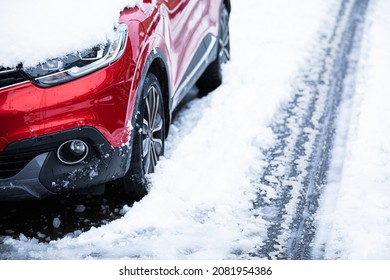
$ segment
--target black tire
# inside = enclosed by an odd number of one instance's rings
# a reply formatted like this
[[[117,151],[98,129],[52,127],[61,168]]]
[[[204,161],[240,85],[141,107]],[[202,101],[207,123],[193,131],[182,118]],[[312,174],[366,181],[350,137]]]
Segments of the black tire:
[[[132,154],[130,168],[124,179],[124,189],[126,194],[133,200],[138,201],[147,194],[149,184],[147,175],[153,173],[160,156],[164,154],[165,134],[165,120],[164,107],[162,93],[160,84],[156,76],[152,73],[148,73],[143,86],[141,99],[136,117],[136,122],[135,127],[132,131],[133,135],[133,139]]]
[[[223,77],[222,76],[222,65],[230,60],[230,40],[229,21],[230,15],[226,5],[222,2],[219,19],[218,44],[218,54],[216,59],[207,67],[205,71],[202,75],[197,82],[197,87],[199,88],[201,96],[204,96],[209,92],[213,91],[222,84]]]

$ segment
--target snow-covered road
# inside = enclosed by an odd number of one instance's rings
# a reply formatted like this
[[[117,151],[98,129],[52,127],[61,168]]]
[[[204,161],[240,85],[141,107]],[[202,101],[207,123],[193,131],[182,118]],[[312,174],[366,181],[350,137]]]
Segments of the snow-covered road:
[[[390,259],[390,91],[389,87],[390,59],[390,20],[388,16],[390,11],[390,2],[385,0],[369,1],[369,5],[359,59],[353,67],[357,72],[347,78],[345,83],[336,139],[328,182],[324,192],[318,217],[318,225],[317,236],[314,244],[313,257],[329,259]]]
[[[47,242],[21,235],[17,238],[0,237],[0,259],[196,259],[309,258],[363,258],[390,259],[390,115],[390,100],[386,78],[389,72],[390,46],[390,3],[386,0],[296,0],[292,6],[289,0],[260,1],[256,0],[238,1],[232,0],[231,33],[232,60],[224,69],[225,80],[222,86],[205,98],[192,100],[179,113],[171,128],[166,153],[152,177],[150,193],[138,203],[123,208],[123,216],[105,225]],[[49,220],[47,226],[54,226]]]
[[[356,70],[354,66],[359,58],[362,31],[364,26],[368,1],[343,1],[332,24],[333,28],[320,31],[322,47],[312,52],[310,60],[293,83],[295,92],[294,99],[286,104],[272,123],[273,131],[278,137],[275,145],[270,149],[266,151],[268,165],[262,176],[260,189],[272,188],[277,195],[270,200],[265,193],[260,193],[259,198],[255,205],[261,209],[269,209],[272,214],[269,218],[271,226],[267,229],[268,235],[264,245],[259,251],[259,255],[264,255],[269,258],[306,259],[311,259],[312,240],[316,232],[315,219],[322,191],[326,185],[335,131],[335,122],[338,116],[340,102],[343,98],[345,77],[352,79]]]

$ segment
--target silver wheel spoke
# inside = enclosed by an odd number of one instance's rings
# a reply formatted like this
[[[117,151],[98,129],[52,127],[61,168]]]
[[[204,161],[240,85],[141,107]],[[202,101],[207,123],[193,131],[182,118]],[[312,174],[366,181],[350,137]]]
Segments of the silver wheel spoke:
[[[157,138],[153,138],[152,141],[154,148],[158,156],[159,155],[163,152],[162,151],[163,143],[161,139]]]
[[[143,142],[143,155],[142,153],[143,158],[145,158],[149,152],[150,142],[151,142],[149,138],[148,137],[144,139]]]
[[[156,92],[156,90],[153,86],[151,94],[152,102],[152,108],[150,119],[150,127],[153,128],[155,123],[159,108],[159,98]]]
[[[144,171],[147,174],[154,172],[154,169],[157,164],[159,157],[163,151],[163,141],[164,133],[163,116],[161,100],[158,90],[155,86],[151,86],[148,91],[145,100],[145,105],[143,123],[143,134],[142,147],[143,149],[142,156]]]
[[[146,117],[149,122],[150,120],[150,115],[151,111],[150,110],[150,106],[148,98],[147,97],[145,101],[146,103],[146,111],[147,115]]]
[[[155,147],[153,143],[151,143],[150,156],[150,160],[153,165],[153,166],[151,166],[153,169],[153,170],[150,171],[153,171],[154,170],[154,165],[155,166],[157,165],[158,159],[158,155],[156,151]]]
[[[148,152],[143,159],[144,165],[144,171],[147,173],[149,173],[150,166],[151,162],[150,149],[150,144],[147,149],[148,149]]]
[[[143,120],[143,124],[142,133],[143,135],[147,135],[149,127],[149,123],[147,119],[144,118]]]
[[[222,16],[220,20],[220,31],[219,46],[220,50],[219,55],[220,63],[226,63],[229,59],[230,61],[230,54],[229,47],[230,37],[228,24],[229,22],[229,16],[227,12],[225,12]]]
[[[162,119],[158,114],[158,118],[157,119],[159,120],[155,121],[155,122],[151,130],[153,134],[154,134],[162,130],[163,126],[163,122]]]
[[[225,31],[228,33],[224,35],[220,41],[220,43],[225,49],[228,45],[230,40],[230,37],[228,31]]]
[[[222,50],[221,48],[220,54],[220,58],[222,63],[226,63],[230,58],[230,54],[228,49],[224,48]]]

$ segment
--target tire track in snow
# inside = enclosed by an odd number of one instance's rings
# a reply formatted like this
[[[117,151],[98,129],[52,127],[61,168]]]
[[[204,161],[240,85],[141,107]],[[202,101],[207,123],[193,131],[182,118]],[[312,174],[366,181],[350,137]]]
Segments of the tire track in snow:
[[[260,188],[258,199],[254,204],[255,209],[261,208],[265,219],[270,223],[267,232],[268,238],[258,250],[257,257],[266,257],[270,259],[311,259],[311,248],[316,229],[314,223],[322,188],[326,182],[335,131],[335,122],[340,101],[342,97],[343,85],[351,63],[354,61],[352,49],[360,47],[362,29],[369,0],[343,0],[336,18],[334,28],[321,37],[321,43],[324,47],[312,57],[309,66],[297,80],[295,87],[296,94],[292,100],[277,117],[272,126],[274,132],[277,137],[276,145],[271,149],[265,152],[269,163],[260,181]]]

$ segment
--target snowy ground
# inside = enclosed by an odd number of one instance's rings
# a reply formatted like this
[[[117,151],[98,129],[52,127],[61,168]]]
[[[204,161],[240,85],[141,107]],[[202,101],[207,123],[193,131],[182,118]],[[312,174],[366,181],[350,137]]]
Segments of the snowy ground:
[[[329,184],[326,188],[319,217],[319,230],[314,253],[320,258],[333,259],[390,259],[390,100],[388,82],[390,70],[390,20],[388,16],[390,9],[390,2],[383,0],[371,1],[363,41],[362,49],[357,67],[357,74],[356,83],[347,85],[345,89],[345,98],[340,117],[338,135],[333,156],[333,162],[330,174]]]
[[[165,158],[160,162],[156,173],[152,175],[152,186],[149,194],[141,201],[130,208],[125,206],[123,217],[104,226],[45,243],[21,235],[17,240],[6,236],[0,245],[0,259],[47,259],[242,259],[270,257],[258,253],[267,242],[272,209],[253,206],[261,190],[264,199],[271,201],[279,196],[274,188],[261,184],[259,180],[269,163],[265,152],[277,142],[277,135],[271,127],[287,103],[293,99],[297,81],[322,46],[321,36],[331,29],[342,1],[349,9],[351,1],[333,0],[296,0],[292,6],[289,0],[262,1],[254,0],[240,1],[232,0],[233,11],[231,19],[232,60],[224,69],[225,83],[207,97],[191,101],[179,114],[170,131]],[[316,223],[319,230],[314,243],[313,257],[336,259],[390,259],[390,215],[388,210],[390,203],[390,145],[389,98],[386,94],[385,73],[389,73],[390,39],[389,3],[385,0],[370,1],[361,51],[355,55],[359,57],[354,78],[344,85],[345,93],[340,109],[329,183],[325,186]],[[296,211],[292,205],[287,211]]]

